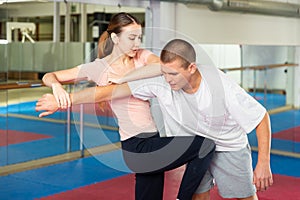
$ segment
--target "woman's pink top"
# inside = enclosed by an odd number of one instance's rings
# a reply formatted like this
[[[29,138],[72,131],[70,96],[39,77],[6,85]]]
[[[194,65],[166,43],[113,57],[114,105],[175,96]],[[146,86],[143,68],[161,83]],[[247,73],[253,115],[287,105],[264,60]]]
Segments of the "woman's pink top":
[[[149,101],[144,101],[131,96],[129,97],[110,101],[111,107],[118,120],[120,137],[121,137],[121,140],[125,140],[136,135],[140,133],[151,132],[157,131],[155,124],[150,111],[150,105]],[[97,85],[102,86],[110,84],[114,80],[118,79],[124,76],[128,71],[126,69],[118,67],[113,67],[108,64],[105,59],[96,59],[94,62],[83,64],[79,66],[80,72],[79,72],[81,77],[82,75],[95,82]],[[134,58],[135,69],[146,65],[148,56],[153,53],[147,50],[140,49]]]

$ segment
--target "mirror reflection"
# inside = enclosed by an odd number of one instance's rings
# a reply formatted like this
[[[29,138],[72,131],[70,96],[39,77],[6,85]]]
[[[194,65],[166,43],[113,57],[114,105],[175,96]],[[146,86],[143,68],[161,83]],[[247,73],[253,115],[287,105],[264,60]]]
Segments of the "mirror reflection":
[[[44,93],[52,93],[51,88],[43,86],[42,77],[48,72],[66,69],[95,60],[97,56],[97,48],[99,36],[106,30],[109,21],[113,14],[121,11],[130,12],[141,21],[147,33],[143,35],[142,46],[151,50],[157,35],[146,30],[147,25],[155,27],[156,20],[149,23],[149,19],[155,19],[155,15],[149,15],[149,7],[143,5],[136,7],[116,5],[108,6],[94,4],[75,3],[41,2],[11,3],[7,1],[0,5],[0,118],[1,122],[0,129],[0,167],[75,152],[85,155],[87,150],[98,151],[98,147],[108,144],[114,144],[119,142],[117,121],[109,107],[102,108],[97,104],[90,104],[82,106],[75,106],[69,109],[58,112],[43,119],[37,118],[38,114],[35,110],[35,103]],[[298,65],[297,53],[299,50],[297,45],[279,45],[226,43],[210,41],[206,42],[200,41],[195,37],[195,46],[204,50],[214,64],[234,80],[266,108],[271,116],[273,137],[272,142],[272,150],[299,154],[299,139],[297,135],[299,124],[299,111],[295,102],[299,96],[295,81]],[[64,83],[64,88],[69,92],[93,86],[95,85],[87,81]],[[173,34],[160,35],[159,45],[178,35],[175,30]],[[257,142],[254,131],[248,135],[251,147],[257,147]],[[174,26],[178,26],[179,32],[187,26],[178,19]],[[180,3],[181,10],[187,9],[192,12],[196,12],[198,8],[192,8],[188,5],[183,7]],[[160,15],[162,23],[164,23],[164,18]],[[103,128],[99,135],[99,127]],[[156,54],[160,53],[157,47]],[[183,16],[180,12],[177,16]]]

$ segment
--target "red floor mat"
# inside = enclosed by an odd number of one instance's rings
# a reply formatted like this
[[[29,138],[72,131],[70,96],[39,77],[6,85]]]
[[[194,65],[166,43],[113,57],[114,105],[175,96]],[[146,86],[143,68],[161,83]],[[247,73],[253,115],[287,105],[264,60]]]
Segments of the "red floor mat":
[[[262,192],[258,192],[258,196],[259,200],[300,200],[300,189],[299,191],[300,183],[300,178],[278,175],[275,174],[273,178],[274,180],[274,184],[266,191]],[[223,198],[218,195],[217,190],[218,189],[214,189],[212,192],[212,196],[211,200],[223,200]],[[236,200],[234,199],[225,199],[228,200]]]
[[[57,194],[47,197],[42,198],[42,200],[58,200],[65,199],[72,200],[85,199],[94,200],[98,199],[109,200],[134,200],[134,175],[130,174],[103,182],[98,183],[86,186],[76,189]],[[259,192],[258,195],[260,200],[300,200],[300,178],[290,177],[288,176],[274,175],[274,185],[264,192]],[[181,178],[183,173],[183,168],[180,168],[166,173],[164,200],[175,200]],[[217,189],[213,189],[211,193],[211,200],[223,200],[217,193]]]
[[[296,142],[300,142],[300,126],[296,126],[298,127],[294,127],[283,131],[281,131],[272,135],[272,138],[275,138],[284,140],[288,140]]]
[[[50,138],[51,136],[40,134],[33,133],[29,132],[25,132],[12,130],[0,130],[0,146],[6,146],[12,144],[16,144],[29,141],[37,140],[41,139]]]

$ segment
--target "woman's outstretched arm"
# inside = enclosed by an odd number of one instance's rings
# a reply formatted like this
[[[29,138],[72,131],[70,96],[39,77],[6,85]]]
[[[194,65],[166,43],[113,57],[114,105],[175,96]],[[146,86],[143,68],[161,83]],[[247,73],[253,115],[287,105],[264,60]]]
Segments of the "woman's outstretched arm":
[[[137,80],[154,77],[157,76],[162,75],[161,68],[160,64],[158,63],[152,63],[154,64],[149,64],[143,67],[133,70],[128,73],[123,77],[115,82],[119,84],[132,81]]]
[[[149,78],[161,75],[162,74],[161,70],[160,61],[159,57],[154,54],[152,54],[148,56],[145,66],[138,68],[132,71],[131,71],[124,76],[115,82],[119,84],[128,82],[141,79]]]

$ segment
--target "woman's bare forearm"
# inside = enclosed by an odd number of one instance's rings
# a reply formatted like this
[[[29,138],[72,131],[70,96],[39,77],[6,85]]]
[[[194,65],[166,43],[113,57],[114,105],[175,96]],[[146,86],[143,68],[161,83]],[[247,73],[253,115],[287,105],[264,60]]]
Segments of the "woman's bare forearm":
[[[52,72],[49,72],[44,75],[42,81],[43,79],[43,82],[46,86],[51,87],[54,85],[61,85],[62,82],[72,81],[77,80],[81,80],[85,77],[81,77],[79,71],[78,67],[74,67],[69,69]]]
[[[56,84],[61,85],[61,84],[58,80],[58,79],[55,74],[56,73],[47,73],[43,76],[42,80],[45,85],[52,88],[53,85]]]
[[[118,83],[123,83],[132,81],[142,79],[149,78],[161,75],[162,74],[161,69],[161,67],[159,63],[152,63],[154,64],[149,64],[145,66],[134,70],[126,74],[125,76],[118,80]]]
[[[131,91],[127,83],[123,83],[125,84],[118,85],[100,86],[88,88],[77,92],[73,93],[70,94],[70,98],[73,105],[87,103],[92,103],[105,101],[127,97],[131,95]]]

